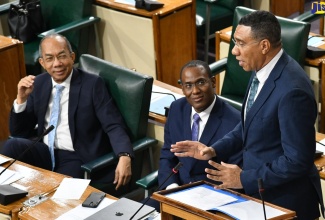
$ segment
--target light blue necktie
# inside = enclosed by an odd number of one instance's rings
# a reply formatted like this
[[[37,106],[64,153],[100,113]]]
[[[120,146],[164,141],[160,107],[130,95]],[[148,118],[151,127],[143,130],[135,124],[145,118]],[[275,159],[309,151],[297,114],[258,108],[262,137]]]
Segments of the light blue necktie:
[[[196,112],[193,116],[192,134],[192,141],[198,141],[199,127],[200,116],[199,116]]]
[[[49,149],[50,151],[52,163],[52,171],[53,171],[55,166],[54,147],[55,138],[56,134],[56,130],[59,117],[60,109],[60,100],[62,91],[64,88],[65,87],[58,84],[54,87],[56,88],[56,92],[53,100],[53,104],[51,112],[50,121],[50,123],[49,124],[54,126],[54,129],[49,133],[48,138]]]
[[[254,99],[256,95],[259,83],[259,81],[256,76],[257,75],[255,75],[252,81],[250,89],[250,93],[248,99],[246,108],[246,112],[248,112],[253,104],[254,103]]]

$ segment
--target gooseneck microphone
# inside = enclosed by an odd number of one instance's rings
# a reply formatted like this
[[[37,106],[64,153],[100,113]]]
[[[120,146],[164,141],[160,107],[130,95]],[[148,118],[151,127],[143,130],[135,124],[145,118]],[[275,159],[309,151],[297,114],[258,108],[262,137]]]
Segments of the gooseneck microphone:
[[[264,217],[265,220],[267,219],[266,216],[265,206],[263,196],[264,189],[263,182],[263,181],[260,177],[258,180],[258,184],[259,192],[262,202]]]
[[[52,125],[49,127],[39,136],[38,137],[30,146],[23,151],[23,153],[22,153],[9,164],[5,169],[1,171],[0,175],[6,171],[15,161],[21,159],[24,154],[28,151],[37,143],[45,136],[54,129],[54,126]]]
[[[179,172],[178,171],[183,164],[180,161],[172,170],[172,171],[169,175],[163,182],[163,183],[159,185],[155,191],[159,191],[161,187],[165,184],[170,177],[175,174]],[[132,220],[134,217],[143,207],[148,201],[150,198],[150,194],[143,203],[141,207],[135,212],[133,216],[131,216],[130,220]]]

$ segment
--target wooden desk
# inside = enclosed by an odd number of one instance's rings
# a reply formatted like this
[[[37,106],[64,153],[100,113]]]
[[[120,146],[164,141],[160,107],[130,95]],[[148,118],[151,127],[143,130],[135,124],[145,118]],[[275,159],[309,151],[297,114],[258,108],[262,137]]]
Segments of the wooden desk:
[[[165,190],[153,193],[152,198],[160,202],[161,219],[166,220],[164,219],[172,220],[175,216],[179,217],[183,219],[190,219],[188,220],[195,219],[199,220],[212,219],[219,219],[228,220],[232,218],[222,213],[215,214],[195,207],[176,201],[165,196],[167,194],[181,190],[193,187],[207,182],[201,181],[195,183],[191,184],[184,185],[170,190]],[[267,205],[285,212],[286,213],[278,217],[272,218],[273,220],[290,219],[294,219],[297,214],[293,211],[265,202],[266,206]],[[243,194],[240,194],[230,190],[225,190],[245,198],[251,200],[261,203],[261,201]]]
[[[171,85],[177,86],[177,81],[179,77],[179,71],[185,63],[196,58],[196,33],[195,16],[196,14],[195,1],[189,0],[158,0],[164,4],[164,7],[150,12],[143,9],[137,9],[132,5],[123,4],[117,3],[113,0],[95,0],[95,15],[101,18],[99,30],[99,35],[102,36],[102,43],[104,51],[104,59],[119,65],[135,69],[139,72],[153,76],[154,78]]]
[[[8,139],[9,133],[9,113],[12,107],[14,99],[16,98],[17,92],[17,85],[20,79],[26,76],[25,64],[24,63],[23,43],[19,41],[6,37],[0,35],[0,98],[1,96],[0,107],[1,111],[0,112],[0,141]]]
[[[88,196],[91,192],[101,192],[95,188],[88,186],[83,194],[79,200],[57,199],[51,199],[51,196],[53,196],[54,192],[53,192],[47,196],[50,197],[45,201],[33,207],[31,207],[27,210],[19,213],[19,219],[22,220],[29,220],[34,219],[32,220],[49,219],[55,219],[59,217],[63,214],[67,212],[81,204]],[[118,199],[114,197],[107,194],[106,197],[112,199]]]
[[[33,196],[45,193],[51,192],[58,187],[63,179],[67,176],[49,171],[20,162],[16,161],[12,166],[7,169],[21,173],[20,174],[24,177],[16,182],[15,183],[20,185],[24,187],[28,192],[27,196],[19,200],[9,204],[5,206],[0,204],[0,213],[6,214],[12,217],[12,220],[18,219],[18,213],[22,207],[22,203]],[[8,166],[10,162],[7,162],[4,167]]]

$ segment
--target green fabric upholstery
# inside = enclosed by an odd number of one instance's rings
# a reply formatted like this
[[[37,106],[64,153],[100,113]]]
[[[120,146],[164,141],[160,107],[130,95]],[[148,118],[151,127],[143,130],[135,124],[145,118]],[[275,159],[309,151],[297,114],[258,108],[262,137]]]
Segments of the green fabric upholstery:
[[[229,50],[228,57],[218,61],[215,63],[210,64],[213,74],[217,74],[224,70],[225,70],[225,76],[221,91],[221,96],[239,103],[242,103],[250,77],[251,72],[247,72],[243,70],[243,68],[239,66],[238,62],[231,52],[234,45],[233,41],[231,39]],[[310,29],[310,24],[308,23],[293,20],[280,17],[277,17],[280,23],[281,27],[281,32],[283,47],[286,52],[298,62],[299,62],[302,67],[304,64],[306,50],[307,46],[307,42]],[[232,33],[231,38],[233,38],[233,34],[241,17],[245,15],[254,11],[255,10],[240,6],[236,7],[233,22],[233,29]]]
[[[135,158],[132,163],[132,178],[130,186],[128,190],[130,191],[136,188],[135,181],[141,178],[143,163],[146,155],[144,150],[149,150],[159,142],[157,140],[146,136],[147,132],[149,110],[153,79],[151,76],[144,75],[93,56],[88,54],[83,54],[80,58],[79,65],[81,69],[100,76],[104,79],[105,83],[124,119],[129,130],[129,134],[133,145],[133,149],[135,153]],[[90,174],[103,168],[113,164],[117,164],[118,161],[115,154],[113,153],[104,156],[82,166],[82,169]],[[114,187],[110,186],[102,186],[94,185],[95,187],[107,192]]]
[[[26,73],[29,75],[37,75],[42,72],[42,68],[38,61],[39,56],[38,49],[41,38],[50,33],[59,33],[67,37],[71,44],[73,49],[76,54],[76,63],[81,54],[88,53],[88,49],[89,41],[95,39],[90,39],[92,31],[94,29],[94,25],[101,20],[97,17],[91,17],[92,9],[92,0],[75,0],[71,1],[61,0],[41,0],[42,13],[46,28],[45,32],[39,35],[39,38],[31,42],[24,44],[24,53],[26,69]],[[18,4],[18,0],[7,4],[1,5],[0,10],[0,14],[8,13],[10,3]]]

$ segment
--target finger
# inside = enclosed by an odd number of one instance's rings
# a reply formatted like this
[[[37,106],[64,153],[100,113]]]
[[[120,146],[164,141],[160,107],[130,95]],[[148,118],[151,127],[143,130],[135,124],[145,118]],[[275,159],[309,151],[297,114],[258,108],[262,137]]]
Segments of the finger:
[[[212,166],[218,170],[221,170],[225,168],[220,164],[212,160],[209,160],[208,163]]]
[[[213,169],[205,168],[205,172],[211,175],[220,176],[220,174],[221,176],[220,171]]]
[[[121,186],[123,182],[123,178],[121,177],[120,177],[117,182],[116,188],[114,189],[118,190]]]

